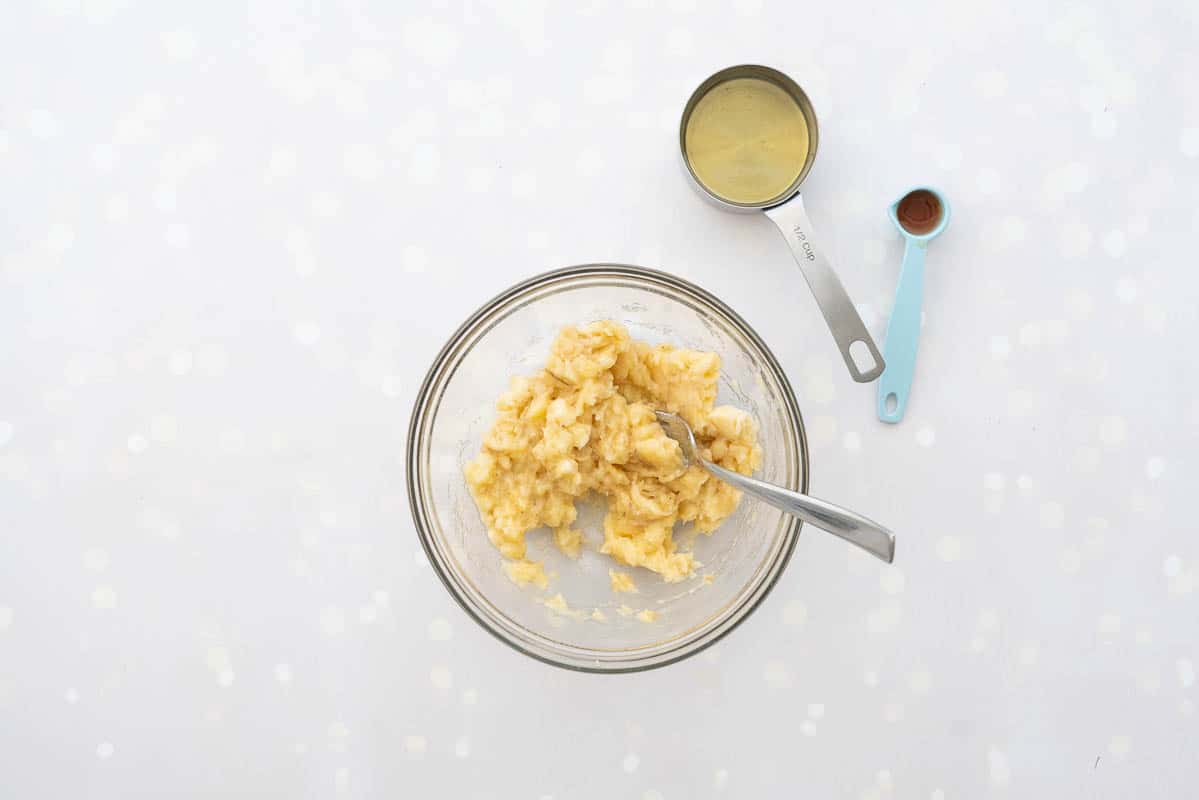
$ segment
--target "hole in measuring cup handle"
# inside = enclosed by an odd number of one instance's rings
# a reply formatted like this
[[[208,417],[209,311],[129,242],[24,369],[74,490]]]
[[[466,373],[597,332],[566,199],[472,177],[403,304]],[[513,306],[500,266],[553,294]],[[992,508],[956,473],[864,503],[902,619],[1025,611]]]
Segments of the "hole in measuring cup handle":
[[[852,342],[849,347],[849,353],[855,367],[861,375],[865,375],[877,367],[877,363],[872,353],[868,344],[863,340],[859,339]]]
[[[861,330],[849,334],[853,337],[841,350],[844,361],[854,381],[858,383],[872,383],[883,375],[885,368],[885,362],[882,355],[873,342],[868,332],[861,324]]]

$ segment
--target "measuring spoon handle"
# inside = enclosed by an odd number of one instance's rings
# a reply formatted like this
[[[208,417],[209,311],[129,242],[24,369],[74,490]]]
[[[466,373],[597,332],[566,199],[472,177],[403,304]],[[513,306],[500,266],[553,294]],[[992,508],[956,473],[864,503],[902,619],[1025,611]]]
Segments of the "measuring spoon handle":
[[[878,384],[878,417],[881,421],[894,424],[902,420],[913,380],[920,330],[925,258],[928,243],[908,237],[906,245],[893,308],[887,329],[884,350],[887,367]]]
[[[776,508],[793,515],[862,549],[887,563],[893,563],[895,544],[894,534],[884,527],[857,513],[824,501],[743,475],[705,461],[702,465],[716,477],[738,489],[763,501]]]
[[[812,226],[804,208],[801,195],[797,194],[783,204],[766,210],[766,214],[782,233],[814,296],[853,379],[858,382],[871,382],[884,372],[884,360],[832,266],[831,261],[816,244],[812,235]]]

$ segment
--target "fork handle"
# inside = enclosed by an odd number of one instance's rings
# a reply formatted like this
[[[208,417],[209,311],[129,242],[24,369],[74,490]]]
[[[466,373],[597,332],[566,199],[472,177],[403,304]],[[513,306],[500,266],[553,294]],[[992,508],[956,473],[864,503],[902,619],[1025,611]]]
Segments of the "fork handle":
[[[895,542],[894,534],[883,526],[849,510],[824,501],[743,475],[705,461],[702,465],[714,476],[738,489],[823,530],[833,534],[888,563],[893,563]]]

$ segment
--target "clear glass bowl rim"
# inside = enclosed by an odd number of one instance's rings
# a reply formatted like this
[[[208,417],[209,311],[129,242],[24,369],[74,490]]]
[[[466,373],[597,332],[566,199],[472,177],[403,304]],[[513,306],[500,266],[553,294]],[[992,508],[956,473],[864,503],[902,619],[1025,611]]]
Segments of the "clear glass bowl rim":
[[[783,546],[777,550],[766,575],[733,611],[687,636],[653,647],[629,652],[627,657],[597,659],[591,651],[548,640],[519,626],[492,619],[471,597],[433,540],[435,527],[429,518],[422,483],[421,450],[436,415],[431,403],[452,375],[451,367],[464,356],[463,345],[472,340],[478,342],[488,327],[527,296],[546,287],[599,278],[663,287],[687,296],[737,329],[755,348],[780,389],[785,410],[790,420],[791,445],[799,465],[798,484],[788,488],[807,493],[810,476],[810,462],[805,429],[795,393],[776,357],[753,328],[740,315],[708,291],[671,273],[639,266],[610,263],[592,263],[561,268],[538,274],[509,288],[487,301],[457,328],[435,358],[418,391],[409,424],[405,460],[408,497],[415,528],[429,562],[443,585],[463,610],[484,629],[515,650],[544,663],[570,670],[607,674],[635,672],[666,666],[700,652],[723,638],[751,615],[778,582],[791,558],[803,524],[797,517],[789,518]]]

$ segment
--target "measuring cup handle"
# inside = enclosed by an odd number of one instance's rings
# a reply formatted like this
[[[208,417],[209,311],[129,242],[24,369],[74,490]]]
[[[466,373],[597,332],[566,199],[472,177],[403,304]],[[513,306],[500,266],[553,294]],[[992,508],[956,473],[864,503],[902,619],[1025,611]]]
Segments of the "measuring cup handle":
[[[883,373],[885,362],[857,311],[833,269],[830,260],[816,244],[812,235],[812,226],[804,208],[801,195],[797,195],[787,202],[766,210],[766,214],[778,228],[787,242],[814,296],[853,379],[858,382],[871,382]]]
[[[913,378],[920,330],[924,267],[927,244],[908,238],[906,245],[892,313],[888,324],[884,346],[887,368],[878,385],[878,417],[882,422],[897,423],[903,418]]]

